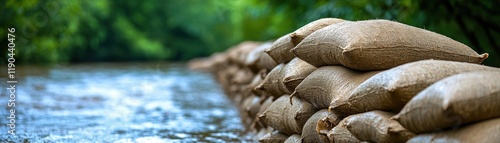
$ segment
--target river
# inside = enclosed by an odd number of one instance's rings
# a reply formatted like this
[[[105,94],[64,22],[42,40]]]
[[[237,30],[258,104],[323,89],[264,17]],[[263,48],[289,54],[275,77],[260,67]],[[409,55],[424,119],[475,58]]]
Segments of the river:
[[[188,70],[184,64],[158,63],[101,63],[49,66],[17,66],[16,71],[17,78],[15,104],[15,124],[16,136],[7,135],[9,110],[7,103],[9,99],[6,69],[2,66],[0,85],[3,89],[0,96],[0,103],[4,110],[0,110],[1,124],[0,128],[1,136],[0,142],[115,142],[119,143],[142,142],[256,142],[252,138],[253,134],[246,131],[241,121],[237,108],[224,94],[219,86],[210,74],[196,71]]]

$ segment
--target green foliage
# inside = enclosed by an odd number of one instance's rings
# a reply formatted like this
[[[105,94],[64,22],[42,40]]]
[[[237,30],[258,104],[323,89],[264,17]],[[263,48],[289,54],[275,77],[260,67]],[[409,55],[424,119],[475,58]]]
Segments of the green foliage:
[[[77,0],[71,1],[49,0],[7,0],[0,5],[2,16],[0,20],[0,38],[5,40],[7,33],[6,28],[12,27],[16,28],[16,58],[19,63],[44,63],[112,61],[149,60],[185,60],[200,56],[207,56],[214,52],[220,52],[233,45],[244,40],[256,40],[263,41],[277,38],[298,28],[310,22],[323,17],[335,17],[350,20],[360,20],[380,18],[394,20],[440,33],[462,42],[480,52],[488,52],[491,57],[484,64],[499,66],[500,43],[496,40],[500,33],[499,1],[482,1],[450,0],[446,1],[416,0],[299,0],[295,1],[279,0],[272,1],[244,0],[160,0],[134,1],[104,0]],[[0,57],[4,59],[7,51],[2,49]],[[0,45],[7,45],[7,41],[0,41]],[[6,60],[0,60],[4,64]]]

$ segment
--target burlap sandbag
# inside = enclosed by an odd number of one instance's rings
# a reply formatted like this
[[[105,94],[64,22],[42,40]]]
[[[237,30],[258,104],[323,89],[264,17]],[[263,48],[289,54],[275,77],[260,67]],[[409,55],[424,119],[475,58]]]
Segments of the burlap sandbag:
[[[345,20],[334,18],[324,18],[311,22],[304,26],[289,34],[287,34],[281,37],[275,41],[270,49],[266,50],[266,54],[267,52],[273,59],[279,63],[286,63],[293,59],[295,57],[294,55],[290,50],[296,46],[299,43],[306,37],[315,31],[330,25],[342,22]]]
[[[283,83],[290,92],[293,92],[298,85],[311,73],[315,70],[317,69],[317,68],[304,61],[299,59],[300,58],[295,58],[286,64],[282,70],[283,75],[284,73]]]
[[[289,33],[279,38],[273,43],[271,48],[264,51],[278,63],[286,63],[291,60],[295,57],[293,53],[290,50],[295,47],[295,44],[294,46],[291,38]]]
[[[265,128],[259,129],[255,135],[254,137],[257,139],[260,139],[265,136],[265,135],[273,132],[273,129],[271,127],[267,127]]]
[[[336,114],[332,113],[329,112],[328,115],[319,119],[316,126],[316,131],[320,134],[321,138],[329,138],[325,135],[327,135],[329,131],[333,129],[333,128],[339,124],[342,119],[338,116]]]
[[[364,21],[350,22],[348,21],[328,26],[313,33],[307,37],[298,45],[292,49],[293,53],[298,57],[311,64],[318,67],[326,65],[343,65],[350,68],[358,70],[375,70],[388,69],[403,64],[420,60],[431,59],[457,61],[475,63],[480,63],[489,56],[486,53],[481,55],[477,54],[474,50],[463,44],[440,34],[400,23],[386,20],[366,20]]]
[[[262,115],[259,116],[260,120],[277,130],[287,135],[298,134],[302,134],[302,129],[304,125],[308,118],[312,116],[317,110],[310,104],[297,98],[294,98],[292,106],[289,101],[290,95],[283,95],[271,104]]]
[[[296,96],[310,103],[319,109],[327,109],[333,99],[338,97],[343,98],[342,96],[347,96],[360,84],[364,81],[379,72],[378,71],[366,72],[360,72],[353,70],[340,66],[325,66],[317,69],[306,77],[296,88],[292,95],[292,96]]]
[[[273,68],[278,64],[266,53],[263,51],[270,48],[272,44],[271,42],[266,42],[250,51],[247,56],[245,61],[245,65],[251,69],[252,71],[257,72],[263,69],[271,70]]]
[[[297,134],[294,134],[290,136],[283,142],[286,143],[302,143],[301,136]]]
[[[327,109],[323,109],[323,110],[318,111],[309,118],[305,124],[302,131],[301,138],[303,142],[308,143],[318,143],[329,142],[327,138],[322,138],[318,131],[317,132],[316,128],[318,124],[318,121],[325,117],[329,114]]]
[[[259,142],[260,143],[283,143],[288,137],[288,136],[281,133],[277,131],[273,131],[272,133],[269,133],[265,135],[258,140]]]
[[[398,120],[401,124],[412,132],[419,133],[429,132],[437,129],[460,126],[462,124],[496,117],[500,117],[500,71],[483,71],[481,72],[473,72],[454,75],[437,82],[424,90],[414,97],[401,111],[394,119]]]
[[[239,44],[229,48],[226,52],[228,56],[228,59],[231,64],[237,64],[241,66],[245,66],[245,63],[247,56],[250,52],[251,51],[256,48],[262,44],[262,42],[250,41],[246,41],[239,43]]]
[[[411,98],[421,91],[435,82],[449,76],[456,74],[475,71],[494,71],[500,69],[475,64],[459,62],[435,60],[425,60],[406,64],[377,74],[368,79],[360,85],[348,96],[347,101],[337,100],[334,99],[331,103],[329,109],[339,115],[344,116],[375,110],[399,111]]]
[[[358,139],[362,141],[374,142],[383,143],[396,143],[405,142],[409,139],[415,135],[415,134],[407,130],[396,121],[391,119],[390,118],[395,114],[391,113],[377,110],[374,111],[366,112],[365,113],[357,114],[350,116],[350,118],[346,120],[346,126],[349,131]]]
[[[254,124],[250,127],[254,128],[263,127],[268,127],[268,125],[261,121],[258,117],[263,114],[265,110],[267,110],[268,107],[272,104],[274,99],[275,99],[275,98],[271,96],[267,98],[261,102],[261,105],[255,119]]]
[[[409,140],[407,143],[494,143],[500,142],[500,135],[499,137],[500,129],[500,118],[496,118],[466,126],[462,128],[457,129],[439,133],[423,134],[417,136]]]
[[[350,133],[346,126],[346,121],[351,117],[345,117],[340,123],[327,133],[328,139],[329,139],[331,143],[361,143],[361,141],[355,137],[355,136]]]
[[[284,64],[280,64],[270,71],[261,84],[254,89],[258,90],[263,91],[270,94],[272,96],[278,97],[284,94],[289,94],[291,93],[285,86],[283,82],[284,75],[282,72],[283,67],[284,69]]]

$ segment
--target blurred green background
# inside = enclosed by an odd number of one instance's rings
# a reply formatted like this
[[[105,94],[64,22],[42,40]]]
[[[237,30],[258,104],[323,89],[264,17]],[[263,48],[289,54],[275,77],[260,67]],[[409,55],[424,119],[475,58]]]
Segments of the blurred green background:
[[[214,52],[219,52],[244,40],[253,40],[264,41],[276,38],[293,31],[307,23],[323,17],[335,17],[348,20],[385,19],[395,20],[407,24],[437,32],[468,45],[479,53],[487,52],[491,55],[483,64],[500,67],[500,0],[482,0],[477,1],[465,0],[340,0],[298,0],[294,1],[282,0],[267,1],[251,0],[157,0],[135,1],[107,0],[2,0],[0,7],[0,39],[7,39],[7,28],[12,27],[16,28],[16,64],[44,64],[111,61],[136,61],[155,60],[184,61],[195,57],[208,56]],[[4,50],[0,51],[2,59],[6,59],[7,53],[7,40],[1,40],[0,45],[4,45]],[[4,65],[6,60],[0,60]]]

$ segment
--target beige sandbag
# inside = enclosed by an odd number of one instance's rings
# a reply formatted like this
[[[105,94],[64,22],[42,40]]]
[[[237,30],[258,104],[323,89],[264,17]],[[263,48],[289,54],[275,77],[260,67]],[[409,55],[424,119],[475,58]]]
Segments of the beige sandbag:
[[[289,34],[287,34],[281,37],[275,41],[270,49],[266,50],[266,54],[267,52],[276,62],[281,63],[286,63],[293,59],[295,57],[294,55],[290,50],[296,46],[299,43],[306,37],[315,31],[327,26],[330,25],[342,22],[345,20],[334,18],[323,18],[312,22],[304,26]]]
[[[290,136],[283,142],[286,143],[302,143],[301,136],[297,134],[294,134]]]
[[[271,70],[273,68],[278,64],[266,53],[263,51],[270,48],[272,44],[272,42],[266,42],[250,51],[247,56],[245,61],[245,65],[251,69],[252,71],[257,72],[263,69]]]
[[[280,64],[270,71],[261,84],[254,89],[258,90],[263,91],[268,93],[273,96],[278,97],[284,94],[289,94],[291,93],[285,86],[283,82],[284,74],[282,74],[282,70],[284,66],[284,64]]]
[[[358,70],[375,70],[388,69],[403,64],[420,60],[431,59],[457,61],[475,63],[480,63],[489,56],[486,53],[481,55],[477,54],[474,50],[463,44],[440,34],[389,20],[366,20],[364,21],[350,22],[348,21],[328,26],[315,32],[308,36],[292,50],[295,55],[305,61],[313,65],[318,67],[326,65],[343,65],[350,68]]]
[[[439,133],[423,134],[417,136],[409,140],[407,143],[489,143],[500,142],[500,135],[499,137],[500,129],[500,118],[496,118],[466,126],[465,127],[454,130],[447,131]]]
[[[361,143],[361,141],[355,137],[355,136],[350,133],[346,126],[346,121],[351,117],[345,117],[340,123],[327,133],[327,136],[331,143]]]
[[[243,108],[248,114],[250,118],[255,119],[255,116],[256,118],[259,110],[260,110],[261,104],[261,98],[259,97],[253,97],[253,100]]]
[[[250,69],[246,68],[240,68],[234,75],[231,82],[233,84],[249,84],[252,80],[254,76],[254,74]]]
[[[259,91],[255,90],[254,90],[256,86],[260,85],[262,83],[267,71],[264,69],[255,74],[251,82],[243,87],[244,88],[242,92],[243,92],[243,94],[249,95],[253,93],[254,94],[260,96],[262,96],[263,93]]]
[[[500,72],[485,71],[481,72],[473,72],[454,75],[439,81],[425,89],[417,95],[403,108],[399,114],[394,117],[397,120],[405,127],[412,132],[419,133],[429,132],[437,129],[458,126],[462,124],[496,117],[500,117]]]
[[[262,44],[262,42],[250,41],[245,41],[228,49],[226,52],[228,54],[228,58],[230,63],[237,64],[243,66],[245,66],[245,63],[247,56],[250,52],[251,51],[256,48]]]
[[[269,133],[267,134],[262,137],[258,140],[259,142],[260,143],[283,143],[288,137],[288,136],[281,133],[277,131],[273,131],[275,132]]]
[[[261,121],[260,120],[259,116],[263,114],[266,109],[272,104],[274,99],[275,99],[274,97],[270,96],[271,97],[267,97],[265,100],[261,101],[261,105],[258,112],[256,116],[257,117],[254,122],[254,124],[250,127],[254,128],[263,127],[268,127],[268,125]]]
[[[259,116],[260,120],[266,124],[270,126],[284,134],[289,135],[302,133],[302,129],[304,125],[308,118],[312,116],[317,110],[310,104],[297,98],[294,98],[292,106],[289,101],[290,95],[283,95],[271,104],[262,115]]]
[[[360,72],[353,70],[340,66],[325,66],[317,69],[310,74],[296,87],[295,91],[291,96],[296,96],[310,103],[314,106],[319,109],[327,109],[331,101],[335,98],[344,98],[341,96],[347,96],[360,84],[364,81],[379,72],[378,71],[366,72]]]
[[[335,18],[322,18],[315,21],[309,23],[298,29],[292,33],[291,32],[290,36],[294,45],[297,45],[304,39],[312,33],[327,26],[343,22],[346,20]]]
[[[254,137],[257,139],[260,139],[265,136],[265,135],[273,132],[273,129],[271,127],[267,127],[265,128],[259,129],[255,135]]]
[[[327,135],[329,131],[333,129],[333,128],[339,124],[342,119],[343,118],[338,117],[337,115],[333,113],[329,113],[328,115],[319,119],[316,126],[316,132],[319,133],[322,140],[327,139],[328,141],[328,139]]]
[[[323,110],[318,111],[309,118],[305,124],[302,130],[301,138],[303,142],[308,143],[320,143],[324,142],[325,143],[329,142],[327,138],[322,138],[318,131],[317,132],[316,128],[318,124],[318,121],[325,117],[329,114],[327,109],[323,109]]]
[[[293,58],[290,62],[286,64],[282,70],[283,75],[284,73],[283,83],[290,92],[293,92],[298,85],[311,73],[315,70],[317,69],[317,68],[302,60],[298,58]]]
[[[294,44],[293,46],[292,38],[291,40],[290,34],[286,34],[274,41],[271,48],[264,51],[278,63],[286,63],[291,60],[295,57],[293,53],[290,50],[296,46]]]
[[[391,113],[377,110],[376,111],[372,111],[354,115],[350,116],[350,118],[346,120],[346,126],[349,131],[358,139],[362,141],[374,142],[383,143],[396,143],[405,142],[409,139],[415,135],[411,132],[407,130],[396,121],[391,119],[390,118],[395,114]]]
[[[475,71],[495,71],[500,69],[475,64],[459,62],[435,60],[425,60],[406,64],[377,74],[368,79],[356,88],[346,99],[346,101],[338,100],[332,100],[329,110],[342,116],[346,116],[358,113],[375,110],[399,111],[411,98],[421,91],[435,82],[449,76],[456,74]]]

